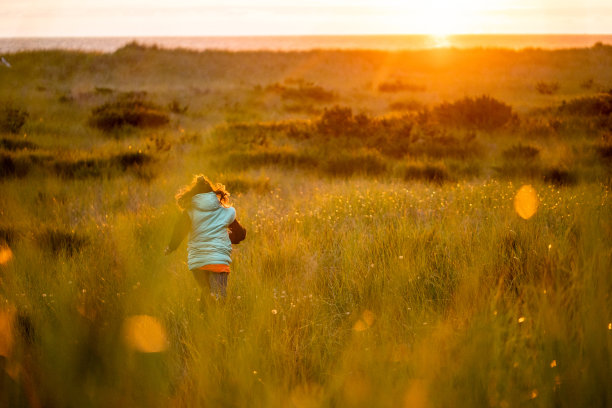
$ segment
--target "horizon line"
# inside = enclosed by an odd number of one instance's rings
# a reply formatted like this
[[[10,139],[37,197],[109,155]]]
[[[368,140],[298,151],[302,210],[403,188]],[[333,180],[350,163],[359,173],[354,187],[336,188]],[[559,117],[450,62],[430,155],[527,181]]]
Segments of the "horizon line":
[[[243,34],[237,35],[227,34],[191,34],[187,35],[177,34],[128,34],[106,35],[80,35],[76,34],[60,35],[17,36],[0,35],[0,39],[22,39],[45,38],[153,38],[216,38],[241,38],[264,37],[373,37],[406,36],[444,37],[461,36],[612,36],[612,32],[606,33],[573,33],[569,32],[531,33],[526,32],[522,33],[517,32],[511,33],[494,33],[446,33],[442,34],[430,33],[380,33],[352,34],[348,33],[334,34],[309,33],[303,34]]]

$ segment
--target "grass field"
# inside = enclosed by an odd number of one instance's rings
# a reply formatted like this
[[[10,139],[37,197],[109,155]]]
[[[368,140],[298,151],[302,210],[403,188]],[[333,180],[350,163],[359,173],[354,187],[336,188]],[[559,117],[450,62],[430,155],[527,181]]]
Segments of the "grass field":
[[[450,49],[402,52],[355,51],[265,52],[193,52],[129,45],[110,55],[61,51],[23,52],[5,56],[13,66],[0,71],[0,406],[124,406],[421,407],[610,406],[612,402],[612,178],[612,46],[599,45],[586,49],[554,50]],[[235,247],[227,301],[221,306],[203,299],[186,265],[185,243],[171,256],[162,255],[178,213],[173,194],[199,172],[227,186],[248,239]],[[535,195],[516,196],[528,184]]]

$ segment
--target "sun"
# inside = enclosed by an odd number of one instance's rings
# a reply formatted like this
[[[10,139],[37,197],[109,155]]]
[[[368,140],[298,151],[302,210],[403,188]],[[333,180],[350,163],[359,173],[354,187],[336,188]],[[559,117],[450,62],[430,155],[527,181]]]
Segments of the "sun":
[[[478,0],[461,1],[451,0],[431,0],[421,5],[423,18],[427,26],[426,30],[429,35],[442,37],[456,33],[476,32],[479,29],[475,25],[481,15],[486,11],[491,9],[491,3],[495,3],[495,1]]]
[[[460,5],[450,0],[431,0],[422,5],[422,9],[423,19],[426,23],[426,33],[436,37],[442,38],[452,33],[456,33],[458,28],[458,17],[457,13],[460,9]]]
[[[387,0],[386,4],[390,10],[395,10],[405,21],[404,29],[412,30],[441,39],[450,34],[457,34],[480,33],[483,21],[490,20],[491,13],[498,12],[509,4],[509,0],[431,0],[419,3],[406,1]]]

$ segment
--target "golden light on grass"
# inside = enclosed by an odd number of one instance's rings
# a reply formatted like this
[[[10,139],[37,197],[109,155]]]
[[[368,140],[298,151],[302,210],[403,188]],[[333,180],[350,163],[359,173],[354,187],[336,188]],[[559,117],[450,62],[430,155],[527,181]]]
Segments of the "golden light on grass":
[[[0,245],[0,265],[4,265],[11,261],[13,257],[13,254],[11,250],[8,246],[4,245]]]
[[[13,327],[15,312],[14,308],[6,308],[4,309],[0,309],[0,356],[9,357],[11,353],[14,344]]]
[[[368,378],[360,373],[353,373],[346,378],[343,387],[343,391],[344,397],[348,406],[368,406],[365,402],[370,398],[372,391],[372,384]]]
[[[537,212],[539,204],[539,200],[536,192],[534,188],[530,185],[523,185],[518,191],[514,199],[514,208],[518,215],[524,219],[529,219]]]
[[[372,325],[374,321],[375,317],[374,313],[368,310],[365,310],[362,315],[363,322],[364,321],[367,325],[368,327]]]
[[[299,385],[291,390],[290,396],[291,406],[298,408],[304,408],[317,407],[321,406],[321,401],[324,396],[324,392],[322,387],[318,384],[310,383],[306,383],[308,384]]]
[[[156,318],[146,315],[137,315],[126,318],[123,325],[123,334],[124,340],[129,347],[136,351],[147,353],[154,353],[166,350],[168,346],[167,336],[164,328]]]
[[[520,317],[519,316],[518,321],[519,324],[524,322],[526,320],[525,317]]]
[[[428,401],[427,394],[428,392],[426,383],[422,380],[414,380],[411,384],[406,392],[404,396],[404,407],[409,408],[424,408],[429,406]]]
[[[407,362],[409,361],[410,353],[410,348],[407,344],[403,343],[402,344],[398,344],[393,347],[391,357],[391,361],[394,362]]]

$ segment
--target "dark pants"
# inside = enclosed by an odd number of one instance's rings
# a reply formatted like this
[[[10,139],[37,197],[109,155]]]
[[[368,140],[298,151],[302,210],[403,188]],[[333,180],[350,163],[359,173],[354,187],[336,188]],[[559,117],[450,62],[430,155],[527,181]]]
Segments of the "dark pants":
[[[205,292],[209,292],[211,296],[215,298],[215,300],[221,300],[225,299],[229,273],[225,272],[214,272],[196,269],[191,271],[192,272],[198,284],[202,290],[201,303],[206,301],[205,297],[209,295]]]

